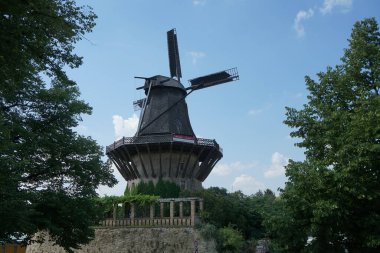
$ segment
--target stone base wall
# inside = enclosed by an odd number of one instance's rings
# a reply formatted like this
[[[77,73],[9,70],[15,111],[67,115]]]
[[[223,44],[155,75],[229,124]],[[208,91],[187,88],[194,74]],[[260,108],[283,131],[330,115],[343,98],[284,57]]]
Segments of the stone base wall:
[[[95,238],[88,245],[84,245],[81,249],[75,251],[75,253],[150,253],[154,252],[161,253],[209,253],[216,253],[215,241],[205,241],[194,228],[97,228],[95,231]],[[61,247],[55,246],[53,241],[46,241],[42,244],[32,244],[27,247],[26,253],[66,253]],[[43,235],[43,238],[48,239],[48,235]]]

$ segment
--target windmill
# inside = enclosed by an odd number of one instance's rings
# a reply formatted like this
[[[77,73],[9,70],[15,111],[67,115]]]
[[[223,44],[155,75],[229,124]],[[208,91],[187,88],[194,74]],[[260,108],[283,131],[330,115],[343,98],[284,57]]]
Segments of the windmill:
[[[139,124],[135,137],[125,137],[106,147],[106,153],[127,181],[130,188],[139,183],[151,181],[155,183],[160,179],[174,182],[184,189],[192,190],[201,188],[201,184],[207,177],[215,165],[223,156],[221,148],[215,140],[199,138],[196,137],[191,126],[185,98],[194,91],[240,79],[236,67],[188,80],[188,87],[184,87],[181,83],[182,74],[180,62],[176,29],[167,32],[168,51],[170,72],[170,77],[159,75],[151,77],[137,77],[145,80],[144,85],[136,89],[144,89],[146,97],[133,102],[134,109],[141,110]]]

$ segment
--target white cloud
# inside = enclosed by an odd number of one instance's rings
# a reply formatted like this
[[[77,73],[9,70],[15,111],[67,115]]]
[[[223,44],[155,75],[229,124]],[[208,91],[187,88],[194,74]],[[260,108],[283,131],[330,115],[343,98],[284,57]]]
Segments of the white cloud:
[[[256,193],[259,190],[263,190],[265,189],[264,184],[258,181],[253,177],[245,174],[239,175],[241,176],[236,177],[233,183],[233,189],[234,191],[241,190],[244,194],[249,195]]]
[[[201,6],[205,5],[206,1],[207,0],[194,0],[192,1],[193,5],[197,6]]]
[[[283,155],[278,152],[276,152],[272,154],[272,163],[269,168],[265,171],[264,176],[267,178],[271,178],[281,176],[285,174],[285,167],[288,163],[288,160],[290,160]]]
[[[241,171],[255,167],[258,164],[256,163],[242,163],[239,161],[234,162],[229,164],[219,164],[215,166],[211,173],[213,175],[222,176],[226,176],[235,171]]]
[[[302,37],[305,35],[305,31],[303,25],[302,26],[302,21],[309,19],[314,15],[314,13],[313,9],[310,8],[308,11],[302,10],[301,10],[298,12],[294,21],[294,25],[293,28],[294,28],[296,32],[298,37]]]
[[[122,116],[117,115],[113,115],[112,119],[113,119],[114,128],[115,134],[115,138],[116,140],[121,138],[121,137],[125,136],[129,137],[134,135],[136,133],[138,125],[139,119],[136,114],[133,114],[132,116],[127,119],[123,119]]]
[[[202,58],[206,56],[207,55],[203,52],[197,51],[192,51],[187,53],[191,56],[192,60],[192,62],[194,65],[197,64],[197,61]]]
[[[338,8],[343,12],[347,12],[351,9],[353,0],[324,0],[322,7],[320,8],[320,12],[324,15],[331,13],[334,8]]]
[[[223,176],[229,175],[230,174],[232,170],[230,166],[227,164],[219,164],[215,166],[211,172],[212,175]]]

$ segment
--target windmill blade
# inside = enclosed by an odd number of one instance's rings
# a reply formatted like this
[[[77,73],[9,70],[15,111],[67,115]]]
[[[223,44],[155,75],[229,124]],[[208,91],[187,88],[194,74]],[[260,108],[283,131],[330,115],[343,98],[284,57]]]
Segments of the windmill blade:
[[[181,76],[182,78],[181,69],[179,55],[177,37],[176,31],[177,30],[173,29],[167,32],[168,51],[169,61],[170,71],[171,77],[177,77],[178,81],[180,81]]]
[[[144,99],[138,99],[140,100],[133,101],[134,111],[136,111],[140,110],[144,107],[146,100],[146,98],[142,98]]]
[[[233,68],[218,72],[211,74],[205,76],[199,77],[189,80],[190,86],[186,89],[193,89],[191,90],[201,89],[228,82],[234,81],[239,79],[237,68]]]

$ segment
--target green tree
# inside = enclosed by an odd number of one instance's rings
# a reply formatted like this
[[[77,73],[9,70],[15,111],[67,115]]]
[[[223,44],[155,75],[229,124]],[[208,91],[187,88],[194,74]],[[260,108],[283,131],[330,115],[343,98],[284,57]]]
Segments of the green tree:
[[[307,248],[314,252],[339,252],[346,249],[350,252],[379,252],[380,248],[380,108],[380,35],[378,25],[374,17],[354,24],[348,47],[344,52],[342,63],[334,68],[328,67],[326,72],[317,73],[318,82],[306,76],[306,84],[309,91],[308,102],[301,110],[287,108],[286,124],[296,130],[290,136],[303,139],[297,145],[305,149],[306,158],[304,162],[291,161],[286,170],[288,180],[281,196],[284,213],[272,230],[280,233],[279,227],[284,235],[276,237],[285,251],[292,252]],[[294,230],[299,232],[296,240],[286,241]],[[306,248],[308,237],[311,241]]]
[[[218,244],[218,250],[219,252],[228,253],[236,253],[241,252],[242,249],[244,245],[244,239],[241,233],[237,230],[230,226],[219,229],[218,232],[219,235],[217,239],[221,241]]]
[[[37,230],[48,230],[57,243],[69,251],[90,240],[94,231],[89,227],[95,223],[98,216],[93,199],[96,195],[95,189],[101,184],[112,186],[116,181],[111,172],[110,163],[102,161],[103,150],[92,138],[79,135],[75,130],[83,114],[91,114],[91,107],[81,99],[77,84],[67,76],[64,69],[79,67],[83,60],[73,52],[74,44],[94,28],[96,16],[89,7],[78,7],[74,1],[48,0],[2,0],[0,4],[0,215],[0,242],[21,238],[27,243]]]
[[[232,225],[238,228],[241,232],[245,239],[259,238],[263,235],[262,218],[258,211],[258,206],[256,206],[250,197],[246,196],[240,191],[231,193],[227,193],[227,189],[215,187],[211,187],[207,189],[198,190],[197,192],[189,193],[182,192],[182,196],[194,196],[202,198],[204,201],[204,210],[201,215],[203,221],[219,228],[228,227],[226,226]]]

